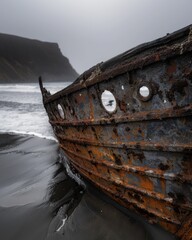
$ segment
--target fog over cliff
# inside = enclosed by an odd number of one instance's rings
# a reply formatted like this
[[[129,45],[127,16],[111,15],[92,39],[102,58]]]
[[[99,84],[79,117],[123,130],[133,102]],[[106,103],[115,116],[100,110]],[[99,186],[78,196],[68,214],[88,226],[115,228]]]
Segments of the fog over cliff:
[[[52,43],[39,41],[11,35],[5,34],[0,34],[0,83],[19,82],[37,82],[39,76],[42,76],[44,81],[72,81],[76,79],[78,75],[71,65],[68,59],[64,56],[63,56],[57,43]]]
[[[192,16],[191,12],[192,6],[192,0],[121,0],[39,0],[0,0],[0,32],[51,42],[57,42],[59,45],[63,54],[69,58],[73,66],[80,74],[99,62],[105,61],[140,44],[165,36],[167,33],[171,33],[192,23]]]

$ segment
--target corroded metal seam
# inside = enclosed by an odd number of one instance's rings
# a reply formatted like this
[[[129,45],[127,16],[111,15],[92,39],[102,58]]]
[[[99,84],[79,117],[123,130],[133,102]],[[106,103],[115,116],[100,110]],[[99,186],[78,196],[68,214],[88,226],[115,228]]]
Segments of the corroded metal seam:
[[[73,163],[74,167],[81,172],[83,171],[86,177],[90,179],[90,180],[92,179],[88,177],[86,173],[96,176],[96,177],[104,180],[105,181],[109,181],[114,184],[120,186],[124,188],[127,187],[128,189],[135,190],[133,187],[129,187],[125,185],[124,185],[118,181],[107,179],[102,176],[100,176],[94,172],[83,167],[78,166],[76,162],[74,162],[70,157],[70,159]],[[125,198],[122,196],[121,198],[126,200],[126,201],[131,203],[142,209],[144,209],[149,213],[155,215],[155,217],[157,217],[165,220],[166,221],[173,223],[177,225],[178,225],[182,224],[176,219],[171,219],[164,216],[163,216],[157,212],[152,210],[152,209],[150,210],[143,207],[139,202],[135,201],[131,201],[126,198]],[[110,191],[111,190],[107,188],[107,191],[111,192],[114,196],[115,195],[114,192]],[[103,185],[99,187],[102,188],[106,188]],[[94,182],[94,183],[99,185],[99,184]]]
[[[190,214],[186,217],[185,221],[182,222],[182,226],[181,227],[177,233],[178,236],[183,238],[181,239],[184,240],[191,240],[192,232],[192,214]]]
[[[111,143],[105,142],[98,142],[85,139],[74,139],[66,137],[64,137],[60,134],[57,134],[57,137],[67,142],[77,143],[81,145],[87,145],[103,147],[108,148],[116,148],[120,149],[125,148],[150,151],[163,151],[168,152],[166,151],[173,152],[191,152],[192,150],[192,145],[190,144],[170,144],[163,142],[165,143],[151,143],[146,141],[132,142],[109,142]]]
[[[113,163],[109,163],[103,159],[102,162],[96,161],[92,159],[88,158],[84,156],[83,157],[73,151],[72,151],[65,147],[61,144],[60,147],[66,152],[73,155],[74,156],[83,159],[81,160],[85,160],[94,164],[102,165],[108,168],[130,172],[137,173],[141,175],[148,176],[153,178],[166,179],[164,180],[176,181],[184,183],[185,182],[190,184],[192,179],[188,178],[184,178],[186,177],[182,175],[182,177],[172,173],[163,173],[163,171],[150,168],[146,167],[140,167],[136,166],[132,167],[123,165],[121,166],[117,165]],[[170,202],[172,202],[171,199]],[[166,201],[168,200],[167,198]],[[163,198],[162,200],[164,200]],[[191,208],[192,210],[192,207]]]
[[[147,196],[161,201],[166,202],[175,206],[180,207],[183,209],[187,210],[191,210],[192,208],[192,206],[191,205],[181,204],[182,203],[178,204],[176,203],[178,202],[174,202],[173,198],[168,198],[166,197],[162,194],[155,192],[153,192],[149,190],[143,190],[140,188],[127,184],[125,185],[122,181],[118,179],[114,180],[112,180],[108,178],[106,178],[100,175],[95,174],[93,171],[89,170],[88,170],[82,166],[81,166],[70,157],[70,154],[72,153],[69,152],[68,156],[72,162],[80,168],[81,168],[89,172],[93,175],[95,175],[101,178],[106,181],[109,181],[117,185],[118,186],[120,186],[141,194],[145,196]],[[64,149],[63,145],[62,147],[61,145],[62,149]],[[86,159],[82,158],[85,160],[88,160]],[[77,157],[80,158],[82,157]],[[73,153],[72,154],[73,156]]]
[[[145,208],[141,209],[140,206],[138,206],[129,202],[127,198],[123,198],[119,199],[119,196],[109,189],[105,187],[103,187],[103,189],[111,198],[115,200],[115,199],[120,201],[121,205],[127,208],[127,205],[129,205],[129,208],[130,210],[134,210],[136,213],[140,214],[140,208],[143,212],[144,210],[147,214],[143,214],[142,215],[150,222],[148,223],[154,224],[154,223],[159,225],[165,229],[169,230],[170,233],[176,234],[176,233],[180,227],[180,223],[176,222],[178,223],[169,222],[167,219],[163,219],[159,217],[152,213],[151,214]],[[102,185],[97,183],[94,184],[101,189]],[[91,182],[91,180],[87,175],[86,178],[88,178]],[[148,216],[146,215],[149,214],[150,214],[150,218],[150,220]],[[188,239],[181,239],[184,240],[190,240]],[[130,205],[131,203],[132,205],[131,207]],[[93,180],[92,183],[94,183]]]
[[[64,126],[68,126],[95,125],[105,125],[113,123],[137,122],[143,121],[160,120],[168,118],[180,118],[192,115],[192,103],[187,106],[166,109],[141,112],[128,114],[122,117],[116,117],[104,118],[95,120],[89,119],[81,121],[66,122],[66,121],[53,121],[49,120],[52,125],[56,124]]]
[[[150,223],[154,223],[158,224],[164,228],[168,230],[174,234],[178,234],[177,233],[181,226],[181,223],[177,221],[178,222],[170,222],[169,219],[165,218],[164,220],[161,216],[156,216],[156,212],[155,214],[151,213],[144,208],[142,208],[131,202],[126,198],[122,196],[123,197],[119,198],[119,195],[114,193],[113,191],[106,187],[100,184],[96,181],[93,181],[88,174],[84,171],[83,172],[84,176],[88,179],[98,187],[108,194],[111,198],[119,202],[120,201],[122,206],[126,207],[129,206],[129,209],[133,210],[133,208],[136,212],[136,213],[140,214],[140,210],[145,212],[147,214],[141,214],[147,217],[145,218],[148,219]],[[187,238],[183,239],[181,240],[190,240]],[[148,215],[150,215],[149,219],[148,216]],[[77,169],[78,171],[78,166]],[[181,234],[180,236],[182,236]]]

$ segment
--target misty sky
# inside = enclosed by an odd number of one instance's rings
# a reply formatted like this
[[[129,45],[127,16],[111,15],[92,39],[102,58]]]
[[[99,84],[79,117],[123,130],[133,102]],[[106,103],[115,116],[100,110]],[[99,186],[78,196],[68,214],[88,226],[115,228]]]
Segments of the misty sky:
[[[137,45],[144,42],[156,39],[192,23],[192,0],[0,0],[0,32],[12,34],[25,37],[58,43],[63,54],[68,57],[71,63],[78,73],[81,73],[99,62],[104,61]]]

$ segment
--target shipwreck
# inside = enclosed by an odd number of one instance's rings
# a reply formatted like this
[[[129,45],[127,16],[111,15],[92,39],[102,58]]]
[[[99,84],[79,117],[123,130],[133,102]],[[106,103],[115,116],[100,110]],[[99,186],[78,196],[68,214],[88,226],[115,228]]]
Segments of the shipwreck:
[[[157,40],[140,45],[105,62],[100,63],[82,74],[75,82],[66,88],[52,95],[44,88],[40,79],[40,86],[43,98],[43,103],[56,136],[62,150],[72,166],[83,176],[121,205],[145,217],[150,223],[157,224],[184,240],[192,239],[192,25],[191,25]]]

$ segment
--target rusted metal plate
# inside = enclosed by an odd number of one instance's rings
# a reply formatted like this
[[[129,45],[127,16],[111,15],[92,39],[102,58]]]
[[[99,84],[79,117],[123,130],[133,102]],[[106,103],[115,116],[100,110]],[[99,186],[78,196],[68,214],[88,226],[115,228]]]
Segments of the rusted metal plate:
[[[44,105],[49,117],[50,122],[59,141],[61,147],[73,166],[84,176],[91,181],[120,204],[142,215],[152,223],[156,223],[183,239],[192,239],[191,225],[192,221],[192,110],[192,36],[191,25],[177,32],[151,43],[142,45],[104,63],[99,64],[80,76],[74,84],[51,96],[41,84]]]

